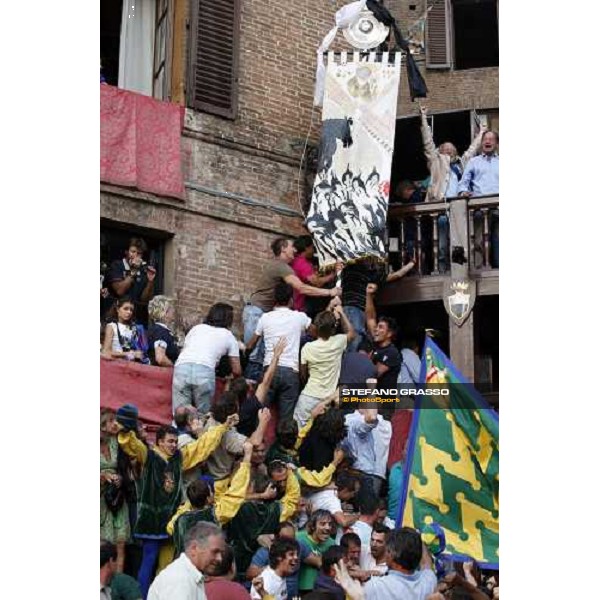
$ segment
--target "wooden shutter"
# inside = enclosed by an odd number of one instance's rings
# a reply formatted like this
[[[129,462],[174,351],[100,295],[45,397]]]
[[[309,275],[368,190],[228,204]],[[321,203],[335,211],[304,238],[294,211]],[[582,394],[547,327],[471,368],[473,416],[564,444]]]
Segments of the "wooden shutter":
[[[426,48],[427,68],[451,68],[452,24],[451,0],[427,0],[428,7],[433,6],[428,14],[426,30]]]
[[[234,119],[237,111],[237,78],[239,47],[240,9],[240,0],[192,0],[192,7],[190,23],[190,61],[188,83],[188,105],[194,109]]]
[[[170,83],[172,52],[173,35],[172,0],[157,0],[156,5],[154,44],[153,77],[153,96],[161,100],[170,100]]]
[[[186,86],[186,79],[187,57],[186,53],[188,40],[188,29],[187,25],[188,17],[188,0],[174,0],[173,15],[173,37],[172,50],[171,73],[171,101],[185,106],[186,100],[185,92]]]

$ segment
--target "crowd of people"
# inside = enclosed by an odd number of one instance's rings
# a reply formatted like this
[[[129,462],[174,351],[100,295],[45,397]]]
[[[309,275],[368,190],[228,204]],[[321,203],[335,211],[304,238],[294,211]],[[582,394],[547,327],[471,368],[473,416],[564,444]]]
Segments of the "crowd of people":
[[[103,325],[102,354],[105,359],[134,361],[172,370],[172,424],[161,426],[152,440],[133,405],[125,403],[117,410],[101,409],[100,440],[101,522],[101,597],[162,600],[250,598],[268,600],[305,599],[424,599],[498,597],[498,575],[480,572],[474,564],[452,564],[440,572],[419,532],[397,522],[398,503],[403,477],[402,461],[389,464],[393,411],[349,408],[339,404],[338,385],[393,387],[398,383],[414,383],[418,377],[420,340],[401,338],[395,319],[377,314],[375,299],[379,288],[409,272],[411,264],[390,275],[383,265],[363,262],[320,276],[312,262],[314,249],[309,236],[293,240],[279,237],[271,245],[273,257],[266,263],[242,314],[243,336],[235,337],[235,308],[222,302],[212,306],[201,323],[190,328],[180,348],[175,329],[176,306],[172,298],[152,295],[155,270],[143,263],[144,241],[132,239],[125,259],[112,264],[102,284],[104,298],[112,300]],[[146,302],[149,328],[136,321],[136,310]],[[267,445],[269,427],[275,439]]]

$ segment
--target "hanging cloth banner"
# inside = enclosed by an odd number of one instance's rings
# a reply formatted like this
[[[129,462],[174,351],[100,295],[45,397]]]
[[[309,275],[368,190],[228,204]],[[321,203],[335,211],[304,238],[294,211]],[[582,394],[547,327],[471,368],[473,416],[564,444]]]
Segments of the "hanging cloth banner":
[[[342,52],[340,57],[328,52],[327,60],[318,169],[306,223],[315,243],[320,265],[325,268],[339,261],[346,263],[369,257],[385,260],[384,242],[396,119],[396,111],[400,79],[401,53],[377,53]]]

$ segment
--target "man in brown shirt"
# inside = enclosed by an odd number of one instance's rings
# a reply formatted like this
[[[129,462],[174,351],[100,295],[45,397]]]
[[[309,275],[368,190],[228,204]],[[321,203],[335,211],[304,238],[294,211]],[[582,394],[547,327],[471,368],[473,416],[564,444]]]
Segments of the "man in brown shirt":
[[[294,258],[296,252],[292,240],[287,238],[277,238],[271,245],[274,257],[267,262],[258,281],[257,289],[251,296],[243,311],[244,335],[244,344],[248,343],[256,331],[256,326],[263,313],[272,310],[274,305],[274,289],[277,284],[283,281],[289,284],[298,292],[307,296],[328,297],[340,296],[341,292],[340,288],[327,289],[311,286],[302,282],[296,275],[290,265]],[[261,339],[250,356],[245,375],[247,379],[258,380],[261,372],[264,356],[264,343]]]

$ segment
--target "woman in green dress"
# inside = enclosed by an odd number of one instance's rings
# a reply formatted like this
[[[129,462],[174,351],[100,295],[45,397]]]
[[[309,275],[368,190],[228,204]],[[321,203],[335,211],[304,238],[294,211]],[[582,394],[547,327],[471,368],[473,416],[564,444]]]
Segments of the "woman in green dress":
[[[123,484],[123,477],[118,471],[118,463],[119,446],[117,440],[118,427],[115,418],[115,412],[111,409],[101,409],[100,424],[100,537],[115,544],[117,548],[117,569],[119,573],[123,571],[125,556],[125,544],[130,540],[130,527],[127,502],[123,499],[119,508],[114,510],[109,509],[105,497],[105,492],[110,483],[119,489]]]

